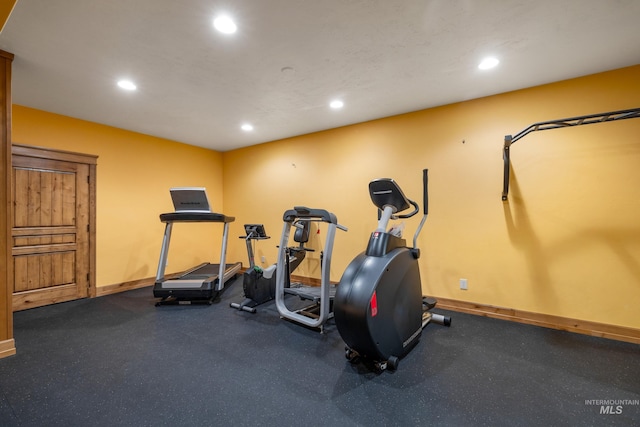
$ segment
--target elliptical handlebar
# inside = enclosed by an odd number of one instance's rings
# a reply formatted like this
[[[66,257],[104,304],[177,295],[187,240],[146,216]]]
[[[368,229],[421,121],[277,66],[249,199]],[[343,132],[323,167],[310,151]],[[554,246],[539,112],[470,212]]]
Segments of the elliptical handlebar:
[[[416,252],[419,257],[419,251],[417,247],[417,239],[422,229],[428,215],[428,169],[423,169],[423,198],[424,200],[423,217],[414,235],[413,242],[413,248]]]
[[[424,169],[423,172],[423,211],[424,215],[428,215],[428,169]]]

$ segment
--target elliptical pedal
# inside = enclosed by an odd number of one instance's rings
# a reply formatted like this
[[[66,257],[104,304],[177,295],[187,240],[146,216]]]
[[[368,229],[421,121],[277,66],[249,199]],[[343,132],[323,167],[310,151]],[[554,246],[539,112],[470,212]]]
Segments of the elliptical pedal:
[[[427,311],[432,309],[436,306],[437,302],[437,300],[431,297],[423,296],[422,303],[423,305],[423,309],[427,310]]]

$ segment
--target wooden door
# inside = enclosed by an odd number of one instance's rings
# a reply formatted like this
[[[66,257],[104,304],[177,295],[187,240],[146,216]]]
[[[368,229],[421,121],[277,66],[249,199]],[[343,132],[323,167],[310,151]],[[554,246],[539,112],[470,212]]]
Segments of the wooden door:
[[[94,248],[95,210],[95,157],[44,149],[14,145],[12,151],[13,249],[13,310],[16,311],[95,295],[95,252]]]

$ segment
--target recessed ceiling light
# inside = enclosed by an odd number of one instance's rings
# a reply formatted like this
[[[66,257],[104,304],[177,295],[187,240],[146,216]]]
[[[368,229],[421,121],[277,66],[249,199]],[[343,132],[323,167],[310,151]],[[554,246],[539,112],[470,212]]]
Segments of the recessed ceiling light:
[[[231,34],[236,33],[237,27],[234,21],[229,17],[225,15],[222,15],[214,19],[213,24],[216,29],[221,32],[225,34]]]
[[[127,90],[132,91],[137,89],[137,87],[132,81],[128,80],[121,80],[117,82],[117,85],[121,88]]]
[[[254,128],[251,124],[247,123],[246,123],[241,126],[241,128],[242,130],[248,132],[253,130]]]
[[[339,109],[343,107],[344,105],[343,101],[339,100],[332,100],[329,105],[333,109]]]
[[[484,70],[490,69],[495,67],[499,64],[499,60],[494,57],[488,57],[484,59],[483,59],[478,66],[479,69]]]

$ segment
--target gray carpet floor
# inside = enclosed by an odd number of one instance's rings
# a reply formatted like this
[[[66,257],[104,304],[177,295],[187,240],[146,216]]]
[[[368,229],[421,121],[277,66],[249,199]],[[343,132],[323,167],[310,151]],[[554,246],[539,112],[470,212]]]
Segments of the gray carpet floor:
[[[439,311],[453,317],[451,328],[428,324],[418,345],[400,362],[398,371],[377,372],[369,366],[349,363],[345,358],[343,341],[331,320],[322,334],[280,318],[272,301],[259,307],[256,315],[231,309],[228,303],[242,301],[242,279],[237,279],[213,305],[156,307],[150,287],[98,298],[74,301],[15,313],[14,330],[18,354],[0,360],[0,425],[5,426],[301,426],[566,426],[640,426],[640,346],[631,344],[458,313]]]

